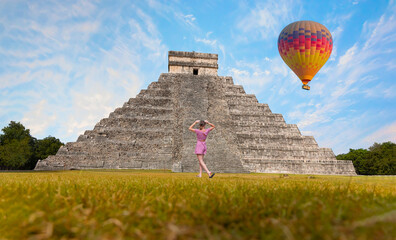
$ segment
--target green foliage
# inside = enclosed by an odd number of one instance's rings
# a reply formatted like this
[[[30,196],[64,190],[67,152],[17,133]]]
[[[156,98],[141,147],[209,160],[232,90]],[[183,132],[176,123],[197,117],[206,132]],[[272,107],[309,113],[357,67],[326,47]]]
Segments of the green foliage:
[[[196,178],[194,173],[174,173],[154,171],[64,171],[50,172],[6,173],[0,174],[0,239],[276,239],[360,239],[391,240],[396,236],[396,229],[394,225],[396,213],[396,177],[336,176],[317,176],[310,178],[306,175],[290,175],[286,178],[279,178],[279,174],[217,174],[213,179],[203,178]]]
[[[44,159],[50,155],[56,154],[57,151],[62,144],[59,139],[50,136],[41,140],[38,140],[30,135],[30,130],[25,128],[21,123],[12,121],[11,120],[10,124],[2,129],[3,134],[0,134],[0,169],[14,170],[23,169],[33,169],[39,159]]]
[[[30,160],[31,161],[33,157],[35,140],[30,134],[30,130],[26,129],[21,123],[17,122],[11,121],[9,125],[1,130],[5,133],[0,135],[0,169],[23,169],[24,165]]]
[[[35,153],[36,162],[35,162],[33,167],[34,167],[39,159],[44,159],[48,157],[50,155],[55,155],[60,147],[63,145],[64,145],[60,140],[54,137],[50,136],[40,140],[37,140],[36,144]]]
[[[357,173],[363,175],[396,175],[396,144],[391,142],[387,142],[380,144],[375,142],[368,150],[362,149],[350,149],[348,153],[344,154],[337,155],[337,159],[342,160],[352,160]]]
[[[33,155],[32,147],[29,143],[30,138],[25,138],[21,140],[16,139],[12,139],[8,140],[6,144],[0,146],[0,166],[3,166],[3,168],[12,169],[19,169],[23,167]]]
[[[11,121],[7,127],[5,127],[2,129],[3,133],[4,134],[0,135],[0,145],[2,145],[6,144],[12,140],[22,140],[28,138],[28,139],[32,139],[32,137],[30,134],[30,130],[25,128],[21,123],[13,121]]]

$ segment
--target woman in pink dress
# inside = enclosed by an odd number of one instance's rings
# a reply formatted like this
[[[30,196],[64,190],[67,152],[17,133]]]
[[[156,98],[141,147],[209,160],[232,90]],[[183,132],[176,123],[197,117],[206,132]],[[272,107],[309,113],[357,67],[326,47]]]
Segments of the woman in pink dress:
[[[195,154],[196,154],[198,159],[200,168],[200,172],[198,176],[196,177],[201,177],[202,175],[202,169],[204,169],[207,173],[210,179],[211,178],[216,174],[210,172],[207,167],[203,160],[204,156],[207,152],[206,141],[207,136],[215,127],[214,125],[205,120],[206,121],[200,120],[202,121],[196,120],[189,128],[189,130],[196,133],[197,138],[197,142],[195,150]],[[198,122],[199,124],[199,129],[193,129],[193,128]],[[205,124],[209,124],[211,127],[207,129],[205,129]]]

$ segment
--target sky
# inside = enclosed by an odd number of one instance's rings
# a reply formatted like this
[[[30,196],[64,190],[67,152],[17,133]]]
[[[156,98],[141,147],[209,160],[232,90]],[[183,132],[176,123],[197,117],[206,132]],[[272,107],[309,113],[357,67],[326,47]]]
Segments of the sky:
[[[234,83],[242,85],[247,93],[255,94],[260,103],[267,103],[273,113],[281,113],[288,124],[297,124],[303,135],[314,136],[320,147],[332,148],[335,154],[346,153],[350,149],[367,148],[375,142],[396,141],[396,1],[371,0],[305,1],[292,0],[238,1],[216,1],[146,0],[104,1],[96,0],[34,1],[0,0],[0,129],[6,126],[12,121],[19,121],[38,139],[53,135],[63,142],[74,142],[83,131],[92,129],[99,120],[103,118],[158,79],[159,75],[168,71],[167,60],[168,51],[192,51],[218,54],[219,76],[233,76]],[[332,34],[334,45],[331,57],[311,82],[311,91],[302,90],[300,81],[281,59],[277,47],[278,35],[286,25],[299,20],[312,20],[325,25]]]

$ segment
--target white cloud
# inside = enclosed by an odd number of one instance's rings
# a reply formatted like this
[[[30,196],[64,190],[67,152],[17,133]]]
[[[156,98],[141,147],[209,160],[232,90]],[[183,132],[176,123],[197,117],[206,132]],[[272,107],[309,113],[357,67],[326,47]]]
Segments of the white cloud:
[[[194,31],[192,32],[200,31],[200,30],[196,23],[196,18],[193,14],[189,13],[190,14],[186,14],[181,10],[180,9],[180,5],[175,3],[171,1],[166,1],[166,3],[162,3],[161,1],[153,0],[148,0],[148,4],[152,9],[156,11],[156,13],[171,22],[172,21],[171,16],[175,17],[176,22],[182,25],[189,30]]]
[[[381,83],[380,82],[377,86],[369,88],[363,90],[363,93],[366,95],[364,96],[370,98],[374,98],[391,99],[396,98],[396,85],[390,86],[386,86],[385,84]]]
[[[31,133],[34,137],[38,134],[42,134],[50,125],[54,124],[57,119],[57,117],[54,113],[50,113],[48,110],[49,106],[48,101],[44,99],[32,106],[30,111],[23,117],[21,121],[25,126],[27,128],[31,130]]]
[[[272,59],[266,57],[261,61],[254,62],[246,61],[236,61],[236,66],[228,69],[227,75],[233,76],[235,82],[244,86],[248,92],[256,94],[266,91],[270,88],[275,87],[279,90],[274,90],[273,89],[274,93],[284,95],[289,91],[293,91],[293,89],[289,88],[287,84],[291,79],[295,82],[296,77],[289,71],[287,67],[282,61],[281,57],[276,57]]]
[[[160,34],[157,28],[153,22],[152,18],[141,10],[142,9],[136,9],[137,13],[140,18],[143,21],[144,29],[146,29],[148,33],[149,34],[153,36],[159,36]]]
[[[197,19],[191,14],[187,14],[189,15],[185,15],[184,17],[187,22],[191,22],[191,23]]]
[[[332,147],[335,154],[338,154],[347,152],[348,148],[361,148],[367,146],[361,142],[362,133],[365,133],[365,129],[361,129],[361,126],[367,124],[370,114],[369,112],[362,112],[357,115],[347,115],[347,117],[341,117],[333,119],[325,124],[310,128],[310,135],[314,136],[320,147]],[[302,133],[305,134],[306,130],[302,130]]]
[[[353,61],[354,63],[357,59],[356,60],[356,55],[359,50],[357,46],[357,44],[356,44],[349,49],[347,51],[344,55],[340,57],[338,64],[339,69],[340,68],[345,67],[343,68],[347,68],[351,65],[348,65]]]
[[[377,51],[378,48],[376,47],[381,46],[378,50],[383,51],[389,50],[385,48],[382,46],[386,46],[389,44],[394,44],[396,36],[396,22],[395,15],[388,16],[384,15],[382,15],[378,22],[374,25],[374,28],[371,33],[369,38],[365,43],[363,48],[361,49],[364,51],[373,50],[374,47]]]
[[[86,1],[78,1],[70,7],[65,3],[58,3],[41,5],[33,3],[26,9],[21,8],[21,11],[33,11],[32,14],[24,14],[16,21],[5,18],[5,23],[10,22],[2,34],[29,48],[25,50],[0,47],[0,53],[8,58],[7,65],[12,71],[0,72],[0,92],[8,97],[0,99],[0,120],[5,121],[14,120],[17,115],[36,137],[46,137],[51,128],[50,135],[58,137],[63,141],[75,141],[77,136],[85,130],[90,129],[99,121],[130,98],[135,96],[145,83],[153,81],[152,77],[158,77],[154,70],[165,64],[167,47],[163,44],[161,35],[150,16],[140,9],[133,6],[134,14],[123,16],[114,12],[122,13],[122,9],[117,8],[109,14],[99,14],[95,3],[86,3]],[[93,41],[93,36],[102,38],[94,40],[107,42],[106,48],[101,48]],[[104,21],[117,23],[111,29],[103,25]],[[142,67],[151,69],[149,74],[144,75]],[[23,109],[15,106],[22,103]],[[22,34],[13,35],[14,31]],[[87,11],[82,10],[87,7]]]
[[[195,42],[200,43],[204,43],[202,44],[209,46],[211,49],[211,51],[217,52],[215,53],[221,52],[222,55],[220,59],[224,63],[226,59],[226,51],[224,45],[220,43],[217,39],[209,39],[212,32],[208,32],[204,35],[207,37],[202,38],[196,37],[194,38]],[[221,69],[221,66],[220,67]]]
[[[88,17],[92,15],[97,9],[96,5],[91,2],[84,0],[77,0],[74,4],[70,5],[61,2],[53,1],[49,2],[31,1],[27,3],[29,11],[33,18],[44,18],[50,21],[58,21],[67,20],[71,18],[80,17]]]
[[[364,138],[363,141],[367,143],[368,144],[372,144],[375,142],[376,142],[380,143],[389,141],[396,142],[396,121],[394,121],[394,122],[388,125],[381,128]]]
[[[253,9],[241,19],[237,25],[237,28],[245,34],[243,35],[248,34],[254,38],[265,39],[271,38],[278,35],[282,28],[286,26],[285,24],[292,22],[294,20],[298,19],[301,14],[302,10],[302,6],[299,1],[287,0],[281,0],[279,1],[271,1],[261,2],[256,5],[254,9]],[[245,38],[246,41],[249,38]]]
[[[65,56],[58,55],[44,59],[39,59],[29,60],[25,59],[21,61],[8,63],[10,66],[15,67],[26,69],[36,69],[41,68],[39,69],[53,67],[58,67],[63,70],[61,71],[70,72],[73,68],[73,64],[66,59]]]
[[[333,48],[329,61],[335,61],[338,55],[338,46],[343,45],[342,43],[343,39],[343,34],[345,29],[345,25],[350,22],[354,14],[354,12],[349,12],[346,14],[341,14],[334,12],[330,12],[332,13],[328,13],[324,21],[323,20],[324,25],[333,27],[328,29],[330,30],[332,36],[333,42]]]
[[[217,43],[217,40],[213,40],[202,38],[195,38],[196,43],[197,42],[201,42],[207,45],[209,45],[213,47],[215,47]]]

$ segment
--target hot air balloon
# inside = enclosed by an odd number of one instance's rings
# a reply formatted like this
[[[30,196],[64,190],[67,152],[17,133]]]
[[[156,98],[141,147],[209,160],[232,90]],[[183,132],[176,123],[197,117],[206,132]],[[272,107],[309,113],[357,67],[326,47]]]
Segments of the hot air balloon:
[[[327,28],[321,24],[313,21],[297,21],[286,26],[281,32],[278,39],[278,49],[281,56],[284,61],[300,79],[303,84],[302,88],[306,90],[310,89],[308,84],[329,58],[333,47],[333,42],[331,34]]]

